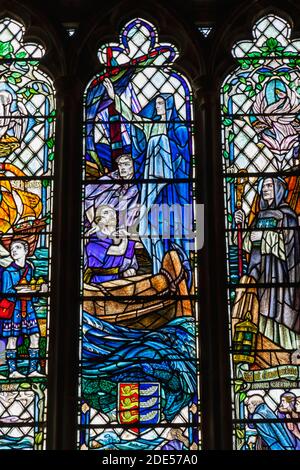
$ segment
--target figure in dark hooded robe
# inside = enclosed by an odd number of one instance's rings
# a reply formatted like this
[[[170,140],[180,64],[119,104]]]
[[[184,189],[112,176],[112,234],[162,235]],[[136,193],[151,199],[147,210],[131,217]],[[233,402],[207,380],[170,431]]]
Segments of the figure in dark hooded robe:
[[[258,182],[259,210],[245,235],[243,242],[243,249],[249,254],[248,275],[256,281],[259,304],[259,329],[262,334],[283,348],[288,349],[298,349],[300,342],[300,246],[298,222],[297,215],[285,201],[287,189],[286,182],[280,177],[266,177]],[[235,213],[235,221],[245,227],[245,214],[240,210]]]

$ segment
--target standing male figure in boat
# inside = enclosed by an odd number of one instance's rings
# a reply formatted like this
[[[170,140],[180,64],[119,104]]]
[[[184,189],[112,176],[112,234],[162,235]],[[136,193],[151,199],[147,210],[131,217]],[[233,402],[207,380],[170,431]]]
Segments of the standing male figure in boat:
[[[88,221],[92,226],[95,225],[95,216],[98,208],[104,205],[108,205],[114,208],[119,213],[119,227],[128,229],[137,223],[139,212],[138,199],[139,201],[139,193],[137,185],[130,182],[134,177],[134,168],[132,156],[129,154],[122,154],[116,158],[118,169],[99,178],[99,183],[92,183],[87,185],[85,191],[85,210]]]
[[[144,155],[144,166],[141,187],[141,195],[140,199],[141,211],[139,223],[139,233],[141,240],[151,259],[153,274],[159,273],[164,256],[172,247],[183,253],[188,258],[190,244],[188,239],[182,235],[185,231],[182,223],[184,206],[192,204],[190,187],[188,181],[190,170],[190,163],[189,130],[187,125],[179,116],[175,101],[174,95],[170,93],[161,93],[154,96],[138,114],[129,107],[122,97],[115,93],[114,85],[110,79],[106,78],[103,83],[109,98],[114,104],[117,112],[132,126],[132,146],[137,149],[140,156]],[[164,229],[167,217],[169,233],[166,237]],[[179,237],[176,225],[181,227],[181,233]],[[177,208],[176,214],[168,208]],[[185,180],[177,184],[176,180]]]
[[[135,241],[128,239],[128,233],[122,229],[117,230],[117,212],[112,206],[100,206],[97,210],[95,219],[96,225],[86,235],[90,237],[85,250],[85,266],[84,283],[99,283],[119,279],[122,277],[130,277],[136,275],[138,267],[134,251],[135,245]]]
[[[8,300],[15,303],[12,318],[3,320],[2,331],[2,336],[7,338],[6,355],[10,378],[22,378],[25,376],[17,370],[17,341],[19,337],[25,335],[29,336],[30,342],[28,350],[29,356],[29,362],[28,377],[41,377],[45,376],[38,371],[39,363],[39,344],[40,332],[34,307],[32,297],[28,295],[30,282],[33,277],[33,266],[27,260],[29,246],[27,242],[23,240],[12,240],[10,247],[10,254],[13,261],[8,267],[4,269],[2,276],[2,292],[7,295]],[[16,286],[22,287],[24,284],[23,290],[18,289],[19,294],[26,293],[23,297],[14,297],[17,292]]]

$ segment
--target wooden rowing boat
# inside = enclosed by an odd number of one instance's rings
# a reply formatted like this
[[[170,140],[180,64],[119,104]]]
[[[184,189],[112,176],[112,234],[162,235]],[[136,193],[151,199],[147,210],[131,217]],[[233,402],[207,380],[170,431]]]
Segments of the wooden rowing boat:
[[[191,301],[187,298],[189,294],[187,286],[185,273],[179,257],[176,251],[169,251],[163,259],[161,271],[156,275],[144,275],[102,283],[101,285],[90,285],[84,284],[84,296],[83,309],[90,314],[108,322],[137,329],[143,328],[154,329],[158,328],[176,317],[192,315]],[[184,299],[177,298],[185,295]]]

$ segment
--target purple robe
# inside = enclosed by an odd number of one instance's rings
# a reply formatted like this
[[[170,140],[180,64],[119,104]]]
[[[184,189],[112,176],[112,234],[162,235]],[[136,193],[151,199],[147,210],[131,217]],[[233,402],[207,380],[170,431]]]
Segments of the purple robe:
[[[185,450],[185,448],[183,444],[180,440],[176,439],[173,439],[171,440],[162,446],[160,450],[166,451],[173,450]]]
[[[87,184],[85,192],[85,210],[87,210],[94,205],[95,212],[98,207],[105,205],[112,207],[118,212],[119,219],[118,223],[119,227],[130,227],[136,223],[139,213],[138,202],[139,192],[136,184],[125,184],[120,177],[118,171],[115,171],[100,178],[98,184]],[[115,181],[120,179],[120,183]]]
[[[131,240],[128,240],[128,244],[124,255],[117,256],[108,254],[108,250],[114,243],[111,238],[104,238],[104,235],[98,232],[98,234],[94,234],[90,239],[86,246],[85,273],[89,273],[85,277],[85,282],[92,283],[101,283],[107,281],[115,280],[121,278],[121,273],[130,268],[137,269],[137,264],[134,253],[135,242]]]

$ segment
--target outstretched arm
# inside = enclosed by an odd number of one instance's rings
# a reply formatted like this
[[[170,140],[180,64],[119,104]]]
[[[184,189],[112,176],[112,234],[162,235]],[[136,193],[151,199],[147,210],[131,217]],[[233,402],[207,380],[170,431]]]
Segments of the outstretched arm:
[[[103,84],[105,88],[110,99],[113,101],[115,100],[115,94],[114,87],[110,79],[106,78],[105,78],[103,82]]]
[[[152,126],[151,120],[144,117],[143,118],[137,114],[132,112],[130,108],[119,96],[115,94],[114,87],[110,79],[106,78],[103,82],[105,88],[110,99],[114,101],[117,112],[121,114],[127,121],[132,122],[132,124],[141,129],[145,134],[147,141],[150,136],[151,130],[151,124]]]

